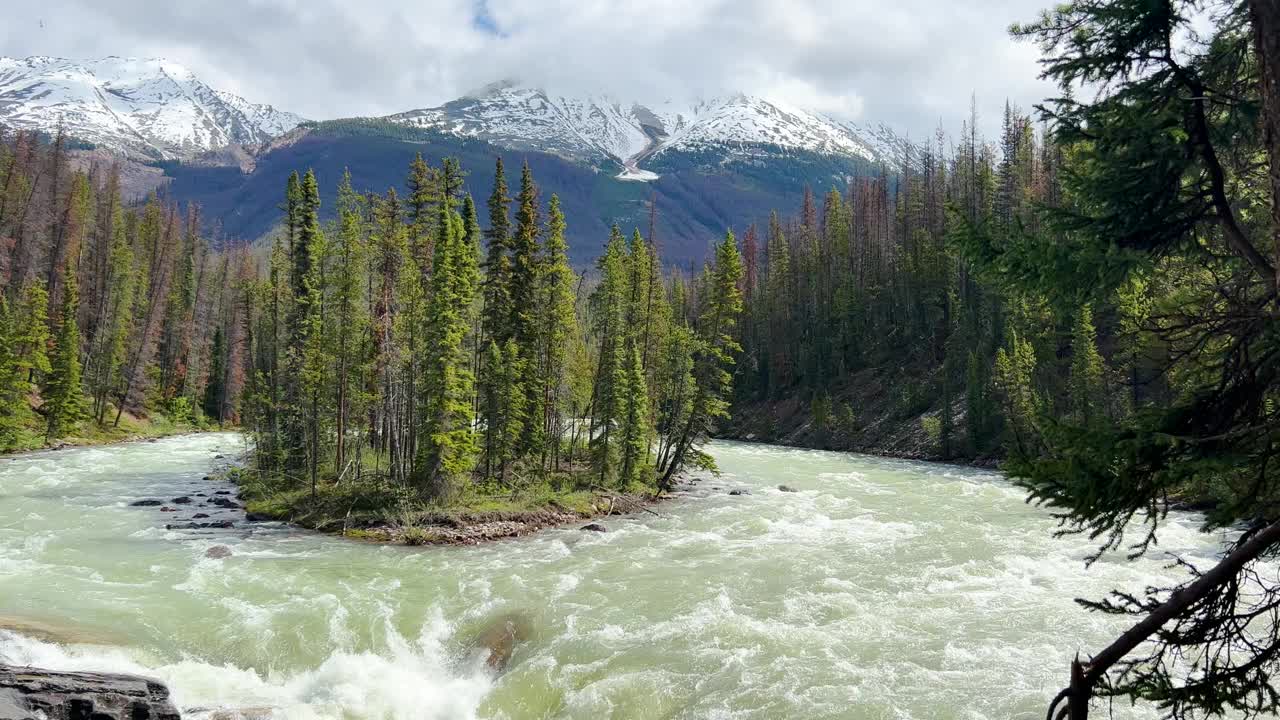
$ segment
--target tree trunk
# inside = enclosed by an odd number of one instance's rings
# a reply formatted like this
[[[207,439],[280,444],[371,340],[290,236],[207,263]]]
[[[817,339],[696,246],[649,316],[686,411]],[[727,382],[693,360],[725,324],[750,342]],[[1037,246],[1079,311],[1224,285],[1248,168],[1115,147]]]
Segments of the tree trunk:
[[[1258,59],[1263,107],[1263,137],[1269,160],[1269,173],[1272,199],[1271,224],[1275,250],[1273,264],[1277,269],[1274,287],[1280,287],[1280,0],[1248,0],[1249,12]],[[1275,300],[1280,303],[1280,296]]]

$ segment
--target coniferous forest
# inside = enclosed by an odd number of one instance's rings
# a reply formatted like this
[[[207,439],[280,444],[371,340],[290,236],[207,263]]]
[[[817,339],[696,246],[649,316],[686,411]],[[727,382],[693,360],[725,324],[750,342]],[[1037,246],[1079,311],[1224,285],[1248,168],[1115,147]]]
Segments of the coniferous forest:
[[[65,138],[11,132],[0,144],[0,449],[148,431],[145,427],[238,427],[252,438],[253,458],[238,476],[255,513],[345,530],[353,514],[405,519],[449,508],[572,507],[603,494],[653,497],[671,491],[684,471],[715,467],[704,443],[718,435],[966,460],[992,459],[1037,502],[1052,509],[1063,533],[1084,535],[1097,547],[1090,563],[1113,551],[1146,554],[1177,503],[1202,509],[1206,529],[1235,531],[1222,556],[1180,585],[1081,601],[1092,610],[1139,617],[1132,629],[1085,662],[1077,659],[1049,717],[1084,718],[1090,697],[1126,696],[1154,701],[1173,718],[1277,711],[1280,587],[1263,573],[1280,540],[1280,12],[1274,2],[1068,2],[1011,31],[1042,49],[1042,74],[1061,91],[1032,110],[1006,105],[997,138],[983,137],[977,106],[959,130],[910,147],[872,174],[805,191],[801,208],[777,208],[768,222],[727,229],[701,267],[671,268],[652,229],[613,228],[593,266],[571,266],[559,198],[542,192],[526,163],[511,187],[501,157],[488,196],[473,198],[457,160],[406,158],[404,191],[362,188],[300,168],[281,189],[281,223],[266,245],[251,246],[207,232],[197,207],[176,207],[157,195],[136,204],[122,199],[118,167],[72,165]],[[321,222],[321,182],[337,185],[336,219]]]

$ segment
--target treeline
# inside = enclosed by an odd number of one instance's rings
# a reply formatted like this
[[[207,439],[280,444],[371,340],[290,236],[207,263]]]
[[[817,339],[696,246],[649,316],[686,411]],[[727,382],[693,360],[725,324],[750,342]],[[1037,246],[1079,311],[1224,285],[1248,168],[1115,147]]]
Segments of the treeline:
[[[699,277],[664,276],[652,239],[635,232],[628,241],[615,227],[590,284],[568,265],[564,216],[554,194],[545,206],[527,164],[513,199],[500,158],[483,228],[476,205],[463,190],[463,171],[453,159],[431,167],[419,155],[409,167],[406,193],[360,194],[344,176],[337,192],[337,221],[321,228],[318,179],[311,172],[288,179],[284,228],[272,247],[269,273],[243,290],[243,304],[253,309],[246,331],[248,381],[243,422],[256,438],[258,470],[290,487],[308,488],[313,495],[331,483],[388,485],[427,500],[447,501],[464,491],[509,491],[554,477],[575,487],[666,488],[680,468],[707,460],[696,448],[728,404],[743,267],[731,233]]]
[[[1001,454],[1007,474],[1054,511],[1063,532],[1084,534],[1098,543],[1089,563],[1116,549],[1135,557],[1151,551],[1174,502],[1192,500],[1204,513],[1205,530],[1233,529],[1218,561],[1173,556],[1186,579],[1175,586],[1119,590],[1104,598],[1080,601],[1091,610],[1134,617],[1132,627],[1107,647],[1075,655],[1067,687],[1053,699],[1047,717],[1086,717],[1092,698],[1151,701],[1167,717],[1271,716],[1280,708],[1273,677],[1280,668],[1280,591],[1273,562],[1280,545],[1280,49],[1280,4],[1263,1],[1064,2],[1012,33],[1038,43],[1045,76],[1059,91],[1040,108],[1041,130],[1010,108],[996,144],[979,139],[972,118],[954,145],[944,138],[912,152],[892,175],[856,180],[848,190],[806,200],[800,217],[746,233],[742,346],[736,400],[741,410],[804,400],[821,437],[843,439],[867,423],[923,418],[941,456]],[[859,401],[871,393],[861,382],[887,386],[899,395],[893,417],[867,418]]]
[[[198,211],[178,208],[153,197],[141,207],[125,207],[121,199],[119,167],[95,165],[86,169],[73,168],[67,139],[60,135],[51,140],[23,132],[0,137],[0,450],[26,446],[100,428],[119,427],[125,413],[144,415],[159,413],[178,423],[234,422],[242,376],[240,359],[245,308],[236,304],[234,289],[252,276],[253,268],[244,249],[214,250],[200,234]]]
[[[735,399],[743,406],[797,397],[805,401],[819,440],[835,443],[857,434],[868,421],[898,422],[920,418],[933,452],[947,458],[1004,455],[1009,447],[1028,442],[1034,416],[1120,419],[1145,403],[1162,402],[1170,391],[1149,359],[1160,351],[1136,331],[1157,287],[1128,285],[1108,297],[1059,304],[1034,293],[1006,291],[965,253],[965,240],[977,226],[998,237],[1053,237],[1043,220],[1044,210],[1062,205],[1063,147],[1039,133],[1030,117],[1007,106],[998,143],[987,142],[977,132],[976,112],[955,140],[940,131],[931,143],[906,148],[899,167],[827,192],[820,200],[807,190],[799,217],[783,220],[775,213],[766,229],[748,228],[744,243],[746,309],[741,336],[745,356],[739,366]],[[883,417],[867,418],[858,402],[862,390],[849,384],[870,369],[872,381],[889,389],[894,397]],[[1049,275],[1060,270],[1049,253],[1040,271]]]

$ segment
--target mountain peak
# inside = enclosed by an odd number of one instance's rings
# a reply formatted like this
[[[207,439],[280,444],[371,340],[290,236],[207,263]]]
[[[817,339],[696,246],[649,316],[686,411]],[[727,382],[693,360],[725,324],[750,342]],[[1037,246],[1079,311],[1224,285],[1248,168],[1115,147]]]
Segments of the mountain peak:
[[[878,142],[864,138],[857,127],[784,103],[739,92],[685,104],[673,101],[652,105],[618,100],[606,95],[559,95],[504,79],[443,105],[388,116],[393,121],[457,136],[480,138],[506,147],[552,153],[572,159],[621,166],[620,179],[653,180],[659,176],[640,167],[645,161],[666,152],[685,151],[697,152],[715,147],[743,153],[748,146],[762,146],[876,160]]]
[[[88,61],[42,56],[22,58],[0,57],[0,123],[13,127],[53,133],[61,126],[70,135],[136,156],[162,159],[189,156],[234,144],[257,146],[303,122],[302,117],[269,106],[251,103],[234,94],[213,90],[182,64],[162,58],[106,57]]]

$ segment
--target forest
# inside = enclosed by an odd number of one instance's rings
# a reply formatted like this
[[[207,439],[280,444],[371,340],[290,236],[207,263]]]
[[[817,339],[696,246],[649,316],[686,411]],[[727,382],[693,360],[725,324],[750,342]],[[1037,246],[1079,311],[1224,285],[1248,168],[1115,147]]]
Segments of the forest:
[[[263,263],[245,244],[213,248],[199,233],[198,209],[179,210],[154,197],[139,208],[123,208],[113,168],[77,172],[68,166],[63,140],[18,134],[0,155],[6,190],[0,220],[14,243],[8,258],[2,318],[5,448],[121,425],[121,417],[157,414],[183,426],[239,425],[254,438],[254,480],[281,514],[331,491],[379,509],[411,500],[440,505],[533,489],[553,494],[603,488],[640,492],[668,490],[683,468],[710,465],[699,446],[728,408],[741,304],[742,263],[734,236],[729,232],[697,278],[665,273],[651,244],[637,230],[628,239],[615,227],[589,282],[568,264],[564,216],[554,195],[544,204],[527,164],[512,198],[500,157],[483,230],[474,200],[462,192],[463,171],[453,159],[433,168],[419,155],[408,167],[407,195],[358,193],[342,178],[337,221],[321,227],[317,177],[295,173],[284,188],[283,225]]]
[[[1175,717],[1275,711],[1280,592],[1258,565],[1280,547],[1280,293],[1280,8],[1268,0],[1214,4],[1204,31],[1193,3],[1067,3],[1012,31],[1044,51],[1043,73],[1063,91],[1029,113],[1009,105],[994,142],[981,137],[976,109],[955,137],[940,132],[889,168],[806,197],[798,214],[725,234],[700,270],[665,267],[655,233],[614,229],[594,267],[570,266],[558,198],[543,198],[526,164],[513,197],[501,161],[483,211],[463,189],[464,170],[452,159],[410,162],[404,197],[338,184],[336,221],[320,223],[318,177],[300,168],[283,190],[282,222],[268,251],[201,237],[198,208],[176,208],[157,198],[126,208],[112,168],[72,169],[63,139],[17,134],[0,141],[0,279],[0,447],[26,447],[151,415],[190,425],[237,425],[252,437],[256,453],[245,481],[281,517],[315,508],[437,507],[523,493],[543,499],[603,488],[651,495],[670,490],[683,470],[715,465],[701,447],[720,427],[783,403],[799,404],[812,445],[848,446],[874,422],[918,423],[936,457],[1000,457],[1005,472],[1057,515],[1063,533],[1083,533],[1107,552],[1146,553],[1175,501],[1204,509],[1206,528],[1238,530],[1219,563],[1179,586],[1082,602],[1096,611],[1144,618],[1089,662],[1078,661],[1054,707],[1081,718],[1091,695],[1147,697]],[[879,416],[857,402],[867,382],[891,400]],[[1191,676],[1175,673],[1173,658],[1193,658]]]

